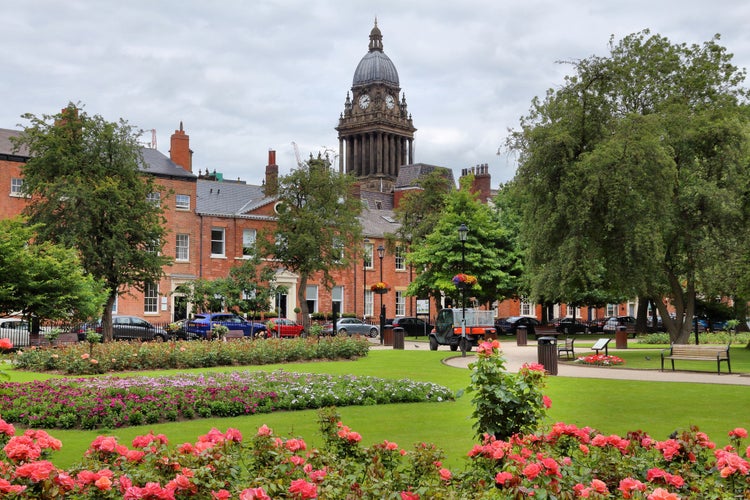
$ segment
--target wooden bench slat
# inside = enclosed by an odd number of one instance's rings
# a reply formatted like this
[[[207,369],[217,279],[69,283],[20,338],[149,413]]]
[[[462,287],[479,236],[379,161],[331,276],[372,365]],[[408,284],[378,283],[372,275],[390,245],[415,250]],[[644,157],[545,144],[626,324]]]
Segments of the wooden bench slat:
[[[731,367],[729,353],[730,345],[724,346],[696,345],[686,344],[673,344],[670,348],[662,351],[661,356],[661,370],[664,371],[664,360],[667,359],[671,361],[673,372],[675,369],[674,364],[674,360],[698,361],[717,361],[717,373],[721,374],[721,362],[727,362],[728,372],[731,373]],[[667,350],[670,354],[665,354]]]

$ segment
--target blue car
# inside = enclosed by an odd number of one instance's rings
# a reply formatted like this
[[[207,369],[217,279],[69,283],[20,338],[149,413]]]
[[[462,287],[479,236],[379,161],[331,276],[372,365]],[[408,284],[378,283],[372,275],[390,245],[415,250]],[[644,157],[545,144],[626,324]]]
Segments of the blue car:
[[[248,321],[232,313],[204,313],[196,315],[186,323],[186,330],[188,334],[192,334],[203,339],[209,338],[208,332],[212,330],[214,326],[221,325],[225,326],[231,331],[242,331],[245,337],[254,337],[260,333],[266,331],[266,326],[262,323]]]

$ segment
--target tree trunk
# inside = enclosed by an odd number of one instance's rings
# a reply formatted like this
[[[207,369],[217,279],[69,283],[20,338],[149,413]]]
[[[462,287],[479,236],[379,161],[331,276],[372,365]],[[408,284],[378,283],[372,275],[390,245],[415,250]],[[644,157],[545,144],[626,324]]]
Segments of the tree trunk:
[[[645,297],[638,296],[638,306],[636,316],[636,321],[635,328],[636,332],[648,332],[648,311],[649,299]]]
[[[671,274],[669,279],[672,291],[672,301],[675,311],[675,319],[670,316],[666,306],[663,301],[657,301],[657,308],[670,337],[671,342],[677,344],[689,344],[692,320],[695,312],[695,283],[693,279],[688,278],[687,283],[687,288],[684,289],[678,278]]]
[[[302,323],[305,331],[308,331],[310,326],[310,316],[307,303],[306,296],[306,289],[308,278],[306,275],[300,275],[300,278],[297,291],[297,300],[299,304],[300,312],[302,316]]]
[[[102,342],[111,342],[113,339],[112,314],[112,308],[117,296],[117,291],[111,291],[104,308],[101,321],[102,329]]]

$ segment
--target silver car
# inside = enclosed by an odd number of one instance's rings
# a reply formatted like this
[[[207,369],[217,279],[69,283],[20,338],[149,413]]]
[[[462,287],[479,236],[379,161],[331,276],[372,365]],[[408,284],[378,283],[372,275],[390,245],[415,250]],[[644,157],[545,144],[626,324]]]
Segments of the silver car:
[[[357,318],[342,318],[337,321],[337,329],[336,327],[337,334],[342,335],[346,334],[350,336],[355,334],[364,335],[370,337],[377,337],[379,334],[379,326],[368,324]]]

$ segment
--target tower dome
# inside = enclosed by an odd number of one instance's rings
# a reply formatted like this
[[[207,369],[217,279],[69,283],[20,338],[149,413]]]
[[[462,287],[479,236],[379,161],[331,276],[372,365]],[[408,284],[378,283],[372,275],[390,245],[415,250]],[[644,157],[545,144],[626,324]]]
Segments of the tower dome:
[[[374,83],[382,83],[398,87],[399,85],[399,79],[397,71],[394,64],[383,51],[382,40],[382,35],[377,25],[377,19],[375,25],[371,31],[370,36],[369,51],[360,61],[355,71],[353,79],[353,87]]]

